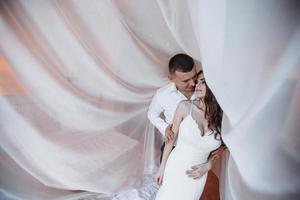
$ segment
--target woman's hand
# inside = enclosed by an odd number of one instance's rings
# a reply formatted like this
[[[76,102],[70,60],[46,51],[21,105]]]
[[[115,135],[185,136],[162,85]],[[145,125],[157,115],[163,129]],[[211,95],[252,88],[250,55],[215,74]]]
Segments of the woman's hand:
[[[199,179],[206,173],[210,170],[212,166],[212,162],[210,161],[209,161],[206,163],[197,165],[190,167],[192,168],[191,170],[187,170],[186,172],[187,176],[196,180]]]
[[[164,172],[164,168],[160,167],[158,171],[156,172],[155,177],[156,182],[159,186],[162,185],[163,178]]]

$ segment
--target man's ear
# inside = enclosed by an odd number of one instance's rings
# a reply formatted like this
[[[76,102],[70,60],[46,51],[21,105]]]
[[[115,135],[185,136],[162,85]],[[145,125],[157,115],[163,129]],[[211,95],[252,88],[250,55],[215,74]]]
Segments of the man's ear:
[[[174,75],[170,74],[168,76],[169,80],[173,81],[174,79]]]

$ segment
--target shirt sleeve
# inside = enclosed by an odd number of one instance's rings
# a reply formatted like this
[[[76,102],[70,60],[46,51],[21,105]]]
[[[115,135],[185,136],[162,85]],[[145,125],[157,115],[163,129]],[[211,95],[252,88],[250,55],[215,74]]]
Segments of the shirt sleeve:
[[[169,125],[166,121],[162,119],[160,115],[164,110],[159,99],[159,97],[158,93],[156,93],[152,100],[152,101],[149,107],[148,112],[147,114],[148,118],[153,125],[158,129],[163,136],[164,138],[165,136],[165,131],[168,125]]]

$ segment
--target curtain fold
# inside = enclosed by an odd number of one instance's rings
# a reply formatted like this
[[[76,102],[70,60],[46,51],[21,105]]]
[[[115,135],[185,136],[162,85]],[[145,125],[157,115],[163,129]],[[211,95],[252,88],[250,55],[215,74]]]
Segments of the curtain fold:
[[[143,176],[152,174],[157,169],[161,137],[146,118],[147,109],[156,89],[168,83],[168,60],[174,54],[184,52],[192,56],[203,70],[208,84],[214,93],[224,111],[222,134],[229,151],[224,153],[219,178],[222,199],[299,199],[300,173],[299,105],[300,95],[299,79],[300,69],[300,4],[295,0],[239,1],[235,0],[219,1],[170,1],[166,0],[148,1],[129,0],[113,1],[56,0],[52,1],[23,0],[11,1],[0,1],[0,48],[1,52],[0,73],[0,148],[0,195],[8,199],[113,199],[116,192],[126,191],[131,188],[138,188],[147,181]]]

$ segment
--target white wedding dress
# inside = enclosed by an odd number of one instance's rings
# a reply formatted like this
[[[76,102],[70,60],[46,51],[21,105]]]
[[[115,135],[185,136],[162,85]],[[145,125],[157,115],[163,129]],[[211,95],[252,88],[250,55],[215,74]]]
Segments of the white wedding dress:
[[[163,182],[156,196],[156,200],[199,200],[204,188],[207,177],[207,173],[197,180],[192,179],[186,175],[186,170],[190,170],[192,166],[207,162],[208,157],[210,152],[218,148],[221,144],[221,141],[218,137],[217,140],[210,130],[202,136],[201,132],[198,127],[198,125],[192,116],[191,111],[190,114],[186,116],[179,126],[179,130],[176,147],[174,149],[170,154],[166,164],[165,170],[163,178]]]

